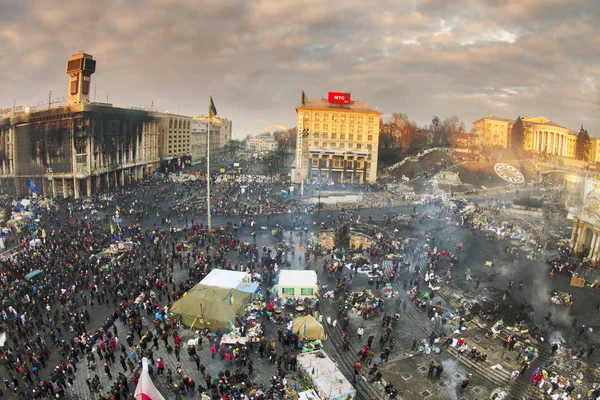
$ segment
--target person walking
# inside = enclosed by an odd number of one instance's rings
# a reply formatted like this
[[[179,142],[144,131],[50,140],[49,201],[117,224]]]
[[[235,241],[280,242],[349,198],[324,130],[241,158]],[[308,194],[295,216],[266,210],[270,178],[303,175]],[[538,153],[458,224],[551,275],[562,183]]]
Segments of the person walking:
[[[364,334],[364,329],[362,325],[358,327],[357,332],[358,342],[361,342],[363,334]]]
[[[468,374],[466,378],[462,381],[461,386],[459,390],[460,393],[463,393],[468,386],[472,380],[472,374]]]

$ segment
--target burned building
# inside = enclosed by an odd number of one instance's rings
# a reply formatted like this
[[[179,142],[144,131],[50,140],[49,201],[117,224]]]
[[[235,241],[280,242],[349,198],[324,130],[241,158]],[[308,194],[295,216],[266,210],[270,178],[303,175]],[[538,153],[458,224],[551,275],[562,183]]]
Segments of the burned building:
[[[0,192],[19,195],[27,194],[30,190],[29,180],[33,181],[39,193],[47,197],[81,197],[100,193],[142,178],[158,169],[160,158],[160,141],[166,118],[165,114],[136,109],[114,107],[110,104],[89,102],[91,75],[95,72],[96,64],[91,55],[78,52],[67,63],[67,73],[69,77],[69,96],[67,105],[43,110],[12,113],[0,118]]]
[[[107,104],[88,103],[71,105],[35,112],[19,114],[0,120],[0,192],[21,195],[27,193],[29,178],[33,181],[41,194],[47,197],[76,197],[97,194],[142,178],[156,170],[159,164],[159,143],[163,116],[149,111],[113,107]]]

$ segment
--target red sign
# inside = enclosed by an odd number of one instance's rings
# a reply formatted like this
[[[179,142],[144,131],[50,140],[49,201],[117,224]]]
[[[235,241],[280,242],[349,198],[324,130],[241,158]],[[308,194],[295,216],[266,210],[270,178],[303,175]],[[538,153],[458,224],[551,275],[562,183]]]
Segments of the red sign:
[[[351,100],[351,94],[349,93],[333,92],[329,92],[328,95],[328,102],[330,103],[345,104],[350,104]]]

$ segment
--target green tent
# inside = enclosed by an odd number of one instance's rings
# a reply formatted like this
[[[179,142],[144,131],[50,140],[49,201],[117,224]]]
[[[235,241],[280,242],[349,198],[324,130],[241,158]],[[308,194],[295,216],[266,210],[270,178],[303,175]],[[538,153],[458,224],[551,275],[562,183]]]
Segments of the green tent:
[[[235,325],[236,317],[244,315],[246,307],[252,299],[252,294],[234,289],[209,286],[198,283],[182,297],[173,303],[169,310],[172,319],[181,320],[182,324],[193,329],[198,329],[207,328],[214,332],[219,328],[224,332],[230,332],[231,324]]]

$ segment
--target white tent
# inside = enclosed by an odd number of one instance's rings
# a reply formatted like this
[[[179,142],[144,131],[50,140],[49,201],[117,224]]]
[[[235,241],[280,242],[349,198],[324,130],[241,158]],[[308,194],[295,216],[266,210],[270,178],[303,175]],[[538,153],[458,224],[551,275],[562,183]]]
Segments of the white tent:
[[[213,286],[230,289],[235,289],[245,279],[248,274],[244,272],[227,270],[217,269],[213,269],[200,283],[207,286]]]
[[[314,389],[321,399],[326,398],[332,400],[353,400],[356,396],[356,390],[345,377],[339,369],[337,363],[323,350],[314,352],[298,354],[297,358],[299,369],[304,372],[310,377]]]
[[[281,298],[286,298],[291,297],[300,299],[317,297],[318,291],[317,271],[312,270],[281,270],[279,275],[278,290],[278,296]]]
[[[234,289],[253,294],[253,298],[259,290],[259,283],[252,281],[250,274],[245,272],[217,269],[216,269],[210,272],[200,283],[203,285],[208,286],[229,289]]]

